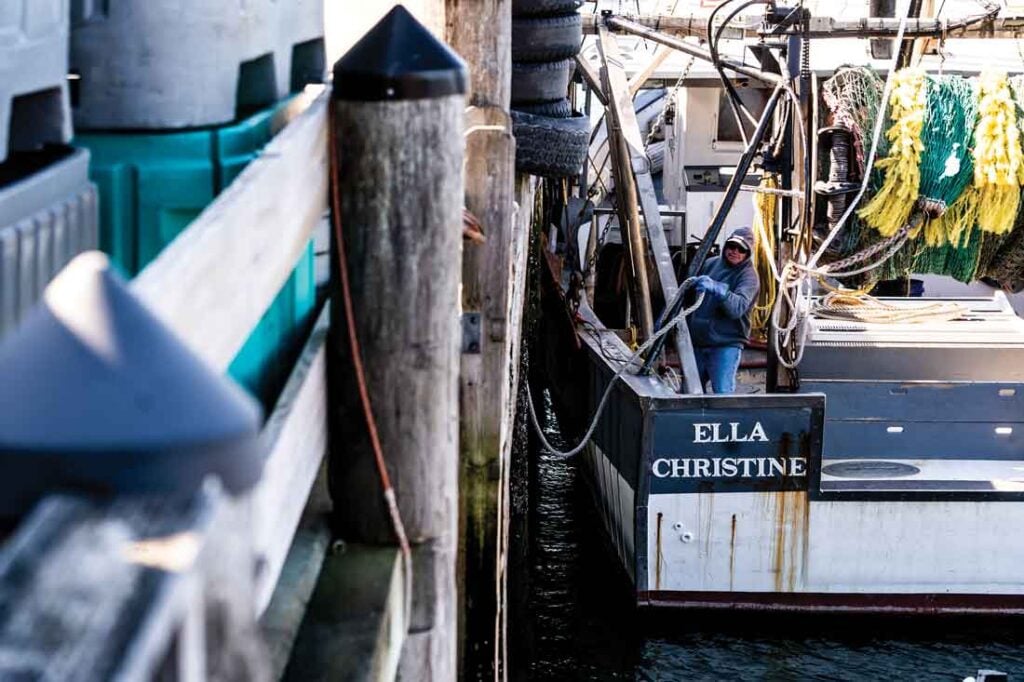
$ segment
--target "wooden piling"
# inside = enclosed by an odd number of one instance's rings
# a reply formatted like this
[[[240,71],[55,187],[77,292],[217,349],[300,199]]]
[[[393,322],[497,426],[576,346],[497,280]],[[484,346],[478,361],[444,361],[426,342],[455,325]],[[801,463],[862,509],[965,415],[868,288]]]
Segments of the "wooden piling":
[[[513,294],[523,286],[526,249],[516,248],[513,222],[514,142],[509,114],[511,81],[511,3],[506,0],[446,0],[447,40],[469,65],[471,91],[466,123],[466,208],[482,222],[486,242],[465,245],[462,298],[464,314],[479,314],[480,325],[474,328],[480,338],[463,348],[460,379],[460,614],[460,672],[463,679],[499,679],[505,658],[500,633],[505,599],[506,509],[509,489],[509,469],[522,298]]]
[[[455,558],[458,502],[458,388],[463,177],[463,117],[466,77],[462,61],[400,6],[395,8],[335,65],[333,118],[341,231],[356,331],[365,373],[365,385],[400,515],[412,549],[412,601],[407,615],[409,633],[399,666],[399,677],[421,680],[451,680],[456,672]],[[387,509],[358,384],[341,289],[333,301],[330,365],[330,407],[331,443],[329,475],[338,531],[347,539],[376,544],[394,544],[397,535]]]

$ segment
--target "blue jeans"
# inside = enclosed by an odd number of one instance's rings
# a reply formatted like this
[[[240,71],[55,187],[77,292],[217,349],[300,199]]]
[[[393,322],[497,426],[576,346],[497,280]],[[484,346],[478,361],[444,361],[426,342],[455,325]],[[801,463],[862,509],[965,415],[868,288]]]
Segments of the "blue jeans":
[[[702,385],[706,387],[710,379],[713,394],[730,394],[735,392],[735,384],[736,374],[740,364],[742,348],[733,346],[698,346],[694,348],[697,365]]]

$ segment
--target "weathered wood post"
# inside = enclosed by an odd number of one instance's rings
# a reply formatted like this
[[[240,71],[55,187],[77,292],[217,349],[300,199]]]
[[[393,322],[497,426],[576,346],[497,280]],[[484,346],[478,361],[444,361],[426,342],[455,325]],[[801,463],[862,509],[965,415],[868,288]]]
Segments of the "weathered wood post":
[[[344,289],[338,286],[332,305],[329,479],[339,532],[346,539],[372,543],[394,543],[397,535],[382,494],[383,486],[366,423],[375,422],[384,461],[397,497],[397,506],[413,551],[413,590],[408,635],[399,668],[399,677],[418,680],[450,680],[456,676],[455,560],[458,504],[458,384],[460,328],[461,214],[463,203],[463,118],[466,84],[465,64],[399,5],[374,26],[334,67],[333,118],[342,246],[351,294],[349,298],[372,418],[367,418],[347,322]],[[337,279],[339,258],[332,265]]]
[[[470,65],[470,107],[466,125],[466,206],[482,223],[486,242],[465,245],[462,300],[465,313],[479,315],[479,341],[467,345],[462,355],[460,383],[460,609],[461,677],[468,679],[492,679],[505,658],[500,635],[506,579],[505,511],[509,492],[509,470],[522,299],[514,294],[523,287],[526,249],[517,247],[513,219],[514,166],[515,148],[509,113],[511,84],[511,2],[507,0],[447,0],[447,41]]]

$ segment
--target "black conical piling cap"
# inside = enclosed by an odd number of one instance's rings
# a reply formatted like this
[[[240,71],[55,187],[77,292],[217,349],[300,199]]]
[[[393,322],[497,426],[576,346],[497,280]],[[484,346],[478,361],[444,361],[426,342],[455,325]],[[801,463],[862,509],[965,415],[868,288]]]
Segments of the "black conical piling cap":
[[[209,474],[219,476],[227,489],[235,493],[252,486],[260,476],[263,458],[256,443],[261,411],[253,400],[198,359],[133,296],[102,253],[92,251],[75,259],[48,287],[40,304],[0,345],[0,516],[20,516],[44,493],[62,489],[103,494],[193,492]]]
[[[467,86],[467,71],[465,63],[446,45],[438,40],[402,6],[398,5],[382,19],[334,65],[333,95],[335,99],[351,101],[370,101],[424,99],[465,93]]]

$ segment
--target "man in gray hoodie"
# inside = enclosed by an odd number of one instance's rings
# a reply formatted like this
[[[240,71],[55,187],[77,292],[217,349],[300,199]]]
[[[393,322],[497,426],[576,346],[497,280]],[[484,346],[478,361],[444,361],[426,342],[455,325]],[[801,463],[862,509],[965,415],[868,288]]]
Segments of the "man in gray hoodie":
[[[726,394],[735,392],[735,380],[743,346],[750,334],[750,313],[755,303],[759,287],[759,279],[752,262],[753,236],[750,228],[742,227],[733,231],[725,242],[722,256],[707,260],[694,284],[697,291],[705,294],[702,305],[687,318],[702,384],[710,382],[714,394]]]

